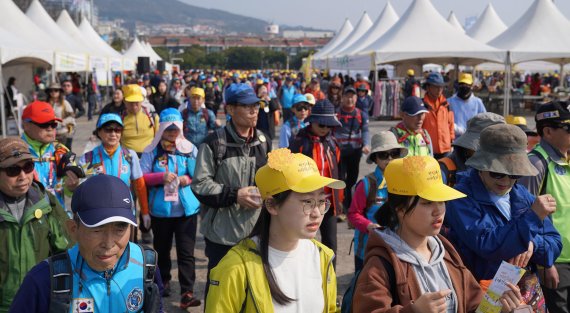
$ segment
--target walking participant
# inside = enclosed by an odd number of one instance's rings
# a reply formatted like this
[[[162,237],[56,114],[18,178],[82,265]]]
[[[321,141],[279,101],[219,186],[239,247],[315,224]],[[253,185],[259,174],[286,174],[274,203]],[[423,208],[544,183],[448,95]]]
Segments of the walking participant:
[[[196,238],[199,204],[190,187],[196,165],[197,148],[182,136],[183,121],[180,112],[173,108],[167,108],[161,112],[159,129],[152,143],[146,148],[141,160],[141,164],[145,181],[149,189],[150,216],[144,213],[142,217],[146,228],[152,227],[154,238],[153,246],[158,253],[158,264],[164,284],[164,296],[170,295],[171,265],[170,253],[172,246],[172,240],[175,236],[179,278],[181,293],[180,308],[185,309],[192,306],[199,306],[202,302],[194,297],[195,267],[194,249]]]
[[[390,128],[390,131],[394,133],[397,139],[399,144],[408,149],[408,156],[433,156],[433,148],[431,139],[429,134],[423,127],[425,116],[428,111],[425,106],[421,98],[412,96],[405,99],[400,114],[402,121],[395,126]]]
[[[549,313],[570,313],[570,229],[568,225],[568,217],[570,213],[570,197],[568,193],[570,182],[570,165],[568,161],[568,152],[570,148],[570,115],[567,102],[555,102],[543,105],[539,108],[535,117],[538,133],[542,138],[540,142],[529,155],[529,160],[539,172],[537,176],[520,179],[522,184],[527,187],[532,194],[538,197],[548,197],[551,202],[556,204],[556,212],[548,217],[562,236],[562,251],[553,266],[546,266],[539,271]]]
[[[293,99],[295,95],[299,93],[296,88],[293,84],[293,80],[289,75],[285,79],[285,84],[282,85],[278,92],[278,97],[281,105],[283,116],[283,120],[286,121],[290,119],[294,114],[291,109],[293,103]]]
[[[191,87],[188,98],[185,103],[184,108],[182,111],[182,115],[184,128],[183,133],[186,139],[196,146],[198,146],[203,142],[207,135],[215,130],[218,126],[215,113],[210,110],[202,107],[204,103],[205,96],[204,89],[197,87]]]
[[[263,200],[263,207],[258,221],[249,237],[241,241],[231,249],[210,274],[210,288],[206,302],[205,312],[336,312],[336,277],[332,263],[334,256],[332,251],[314,239],[323,217],[330,208],[330,203],[323,188],[341,189],[345,187],[344,182],[321,176],[316,164],[312,159],[302,154],[293,154],[287,149],[278,149],[269,154],[268,163],[257,171],[255,180]]]
[[[454,118],[455,136],[457,138],[465,133],[467,129],[469,120],[478,114],[487,112],[485,107],[481,99],[473,94],[472,90],[473,84],[473,78],[471,74],[467,73],[461,73],[458,82],[458,89],[456,94],[449,98],[449,108],[454,112]]]
[[[307,120],[310,125],[301,130],[293,140],[290,146],[291,151],[297,153],[301,153],[313,159],[317,165],[321,176],[328,177],[334,179],[339,179],[340,148],[332,135],[332,130],[336,127],[340,127],[341,124],[336,117],[334,106],[331,102],[326,99],[317,103],[313,109]],[[319,229],[321,234],[321,242],[336,253],[337,247],[337,225],[336,216],[342,213],[343,190],[338,190],[325,187],[324,189],[331,203],[331,207],[324,216]],[[332,263],[336,265],[336,260]]]
[[[271,149],[271,144],[262,132],[255,128],[258,117],[259,107],[259,101],[252,88],[245,84],[233,84],[226,89],[225,96],[228,111],[232,118],[224,127],[207,137],[204,143],[199,147],[196,171],[191,183],[192,190],[202,205],[200,209],[205,211],[201,222],[200,229],[205,238],[205,253],[208,258],[208,270],[212,270],[232,246],[249,235],[255,224],[259,215],[261,206],[259,195],[255,193],[254,180],[255,171],[265,164],[267,159],[267,154]]]
[[[357,280],[352,303],[352,312],[454,312],[461,313],[474,312],[481,301],[482,293],[478,283],[466,268],[454,247],[443,237],[439,234],[446,212],[445,201],[465,197],[465,195],[443,184],[437,161],[429,156],[414,156],[391,161],[387,166],[384,173],[388,190],[388,199],[376,214],[376,220],[384,227],[375,229],[370,234],[364,261],[364,267]],[[508,283],[509,290],[501,295],[502,312],[509,312],[519,306],[521,295],[517,287]]]
[[[70,242],[64,229],[68,216],[53,194],[46,191],[44,187],[33,179],[34,166],[33,157],[24,141],[15,137],[0,139],[0,240],[2,244],[0,250],[0,275],[1,279],[0,290],[0,312],[6,313],[14,297],[26,274],[33,266],[50,255],[64,251]]]
[[[70,151],[75,127],[75,115],[74,110],[70,103],[66,99],[62,88],[59,83],[52,83],[47,90],[48,95],[48,101],[53,107],[55,114],[61,121],[58,125],[56,131],[56,139],[60,142],[66,145],[66,146]]]
[[[57,171],[58,168],[65,169],[65,156],[69,154],[69,149],[62,144],[56,141],[56,128],[61,119],[56,117],[55,113],[52,107],[49,103],[39,101],[35,101],[27,105],[22,114],[22,124],[24,131],[22,138],[29,146],[29,150],[34,158],[35,170],[35,180],[41,183],[45,189],[55,195],[63,207],[64,205],[64,184],[67,185],[71,182],[64,179],[66,173],[61,171]]]
[[[450,228],[448,237],[455,246],[475,278],[480,281],[492,279],[503,261],[525,268],[529,263],[547,267],[551,267],[561,252],[562,244],[560,235],[553,225],[549,216],[557,211],[556,203],[551,195],[542,195],[535,198],[524,186],[517,184],[517,180],[524,176],[535,176],[538,170],[529,162],[526,152],[526,136],[521,129],[514,125],[498,124],[487,127],[481,132],[480,147],[466,163],[470,168],[465,175],[460,175],[455,188],[465,193],[468,197],[447,202],[449,210],[445,222]]]
[[[405,157],[408,153],[407,149],[399,145],[393,133],[386,131],[382,131],[378,134],[375,134],[372,138],[372,149],[366,161],[369,164],[377,164],[375,170],[364,177],[356,186],[348,214],[348,220],[355,226],[354,237],[354,249],[355,271],[356,272],[363,268],[365,248],[368,238],[368,234],[380,226],[375,217],[376,213],[385,202],[388,194],[384,173],[386,166],[393,160]]]
[[[305,120],[309,114],[311,108],[305,95],[298,94],[293,97],[293,104],[291,109],[294,114],[290,119],[286,120],[280,130],[279,145],[280,148],[285,148],[289,147],[290,141],[298,134],[300,130],[304,128],[307,124]]]
[[[94,134],[101,140],[101,144],[90,151],[81,156],[78,163],[83,169],[87,177],[102,174],[111,175],[120,178],[127,186],[131,186],[137,196],[140,206],[142,215],[148,214],[148,207],[147,190],[143,176],[139,159],[137,155],[133,150],[123,147],[120,143],[123,127],[123,123],[119,115],[111,113],[100,115]],[[67,190],[73,192],[84,179],[80,179],[77,175],[72,172],[67,174]]]
[[[436,72],[430,74],[427,78],[425,85],[426,92],[423,101],[428,111],[425,118],[423,126],[431,137],[433,149],[433,154],[436,159],[444,158],[451,150],[451,142],[455,139],[454,120],[454,113],[450,110],[449,105],[443,93],[445,83],[441,74]]]
[[[43,313],[54,312],[162,312],[160,290],[160,277],[156,270],[156,252],[149,248],[145,248],[129,241],[132,225],[136,227],[135,217],[129,188],[119,178],[104,174],[91,177],[78,187],[72,198],[73,219],[66,222],[69,234],[77,243],[67,251],[53,256],[37,264],[26,276],[9,310],[14,313],[25,312]]]

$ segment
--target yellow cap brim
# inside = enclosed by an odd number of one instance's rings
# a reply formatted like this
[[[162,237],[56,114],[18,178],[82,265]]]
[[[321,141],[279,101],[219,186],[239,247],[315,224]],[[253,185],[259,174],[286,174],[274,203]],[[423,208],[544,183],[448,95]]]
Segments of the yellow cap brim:
[[[426,200],[439,202],[448,201],[460,198],[466,197],[466,195],[442,183],[437,183],[425,189],[418,192],[418,196]]]
[[[124,97],[126,98],[124,100],[128,102],[140,102],[144,101],[144,97],[141,95],[135,95],[133,96]]]
[[[320,189],[324,187],[328,187],[334,189],[344,189],[347,185],[342,181],[341,181],[326,177],[323,177],[319,175],[309,176],[304,178],[298,183],[294,186],[290,186],[290,189],[296,192],[301,193],[308,193]]]

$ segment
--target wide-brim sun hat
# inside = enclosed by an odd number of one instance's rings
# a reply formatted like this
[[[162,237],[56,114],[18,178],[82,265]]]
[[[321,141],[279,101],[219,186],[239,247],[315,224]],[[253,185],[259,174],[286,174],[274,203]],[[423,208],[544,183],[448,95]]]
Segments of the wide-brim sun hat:
[[[527,154],[527,136],[518,126],[505,124],[498,124],[487,127],[481,132],[480,141],[480,146],[473,156],[467,160],[466,165],[480,171],[484,171],[493,172],[510,175],[525,176],[536,176],[538,171],[529,160]]]
[[[288,148],[283,148],[272,151],[268,155],[268,160],[267,164],[259,169],[255,176],[255,181],[258,188],[263,199],[280,193],[289,190],[300,193],[308,193],[326,187],[334,189],[344,189],[347,185],[342,181],[322,176],[314,160],[300,153],[293,154]]]
[[[438,162],[432,156],[411,156],[391,161],[387,166],[384,172],[384,175],[389,193],[408,196],[418,196],[426,200],[440,202],[466,197],[466,195],[444,184],[442,178],[440,167]]]
[[[405,157],[408,153],[408,149],[398,144],[396,136],[390,131],[382,131],[377,134],[373,135],[371,139],[371,150],[366,160],[367,164],[371,164],[375,162],[372,158],[376,152],[391,151],[389,150],[400,149],[400,157]]]
[[[480,113],[468,120],[466,132],[458,138],[453,142],[453,146],[456,146],[475,151],[479,149],[480,136],[483,129],[489,126],[499,124],[505,124],[505,118],[497,114],[490,112],[485,113]]]

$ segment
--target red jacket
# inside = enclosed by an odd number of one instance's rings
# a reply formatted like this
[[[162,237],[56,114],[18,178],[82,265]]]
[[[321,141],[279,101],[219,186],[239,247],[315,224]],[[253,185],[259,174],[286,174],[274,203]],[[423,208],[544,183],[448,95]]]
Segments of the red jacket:
[[[452,147],[451,144],[455,138],[454,123],[454,116],[445,97],[441,96],[437,99],[435,101],[426,94],[423,99],[424,103],[429,111],[426,115],[423,125],[423,127],[431,137],[434,154],[440,154],[450,152]]]

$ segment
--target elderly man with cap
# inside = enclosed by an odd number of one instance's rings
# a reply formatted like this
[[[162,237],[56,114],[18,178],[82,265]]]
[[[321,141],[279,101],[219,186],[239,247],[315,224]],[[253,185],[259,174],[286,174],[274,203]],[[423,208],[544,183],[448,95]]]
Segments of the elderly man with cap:
[[[450,109],[447,101],[443,93],[445,83],[441,74],[435,72],[428,75],[425,85],[426,92],[423,101],[428,111],[425,118],[423,126],[430,135],[432,142],[434,159],[438,159],[444,157],[451,151],[451,144],[455,137],[454,114]]]
[[[478,150],[481,131],[487,127],[492,125],[505,123],[505,119],[501,116],[494,113],[489,112],[487,113],[481,113],[476,115],[467,122],[467,131],[453,143],[454,150],[450,155],[438,160],[441,170],[444,183],[452,187],[455,185],[457,174],[462,172],[467,169],[465,162]]]
[[[356,91],[353,87],[349,86],[344,89],[341,106],[337,111],[337,117],[343,126],[334,129],[333,134],[339,144],[341,150],[340,173],[340,179],[346,182],[347,186],[343,204],[344,208],[344,214],[338,217],[341,221],[345,219],[345,215],[351,203],[351,194],[350,190],[357,180],[359,171],[359,163],[363,153],[368,154],[370,150],[370,135],[368,125],[368,113],[362,111],[356,107]]]
[[[131,225],[136,227],[135,217],[129,188],[119,178],[108,175],[98,175],[90,178],[80,185],[74,193],[71,203],[74,218],[66,221],[67,230],[76,243],[73,247],[62,253],[54,255],[36,265],[26,276],[11,306],[11,312],[143,312],[162,312],[159,286],[162,286],[159,273],[156,269],[157,254],[154,250],[129,242]]]
[[[289,147],[290,141],[298,134],[300,130],[306,127],[305,120],[309,114],[311,107],[306,96],[301,94],[294,95],[293,102],[292,111],[294,114],[292,117],[284,122],[282,127],[281,127],[279,139],[279,148],[285,148]]]
[[[203,142],[207,135],[217,128],[219,127],[215,114],[210,110],[203,107],[205,99],[205,93],[204,89],[197,87],[192,87],[185,103],[184,109],[182,111],[183,122],[184,127],[183,132],[184,137],[198,147]]]
[[[539,109],[535,117],[538,133],[542,138],[539,144],[529,154],[530,161],[538,171],[538,175],[524,179],[520,182],[527,187],[531,193],[539,197],[548,197],[556,206],[557,210],[550,217],[556,228],[562,236],[563,246],[561,255],[557,258],[554,266],[541,269],[543,289],[549,312],[569,312],[570,304],[570,228],[568,223],[570,214],[570,165],[568,160],[570,148],[570,114],[568,102],[557,101],[542,105]]]
[[[340,175],[339,167],[340,159],[340,149],[336,141],[332,135],[332,130],[342,125],[337,119],[334,106],[329,100],[325,99],[316,103],[306,121],[309,125],[301,130],[292,140],[289,147],[292,152],[297,153],[302,153],[315,161],[322,176],[335,179],[339,179]],[[337,232],[336,217],[343,213],[342,208],[342,203],[344,195],[343,190],[338,190],[325,188],[325,193],[328,195],[331,202],[331,209],[325,215],[319,228],[321,233],[321,242],[335,252],[337,248]]]
[[[36,264],[51,255],[65,250],[69,243],[64,230],[64,223],[69,218],[53,194],[47,192],[42,185],[33,180],[34,166],[33,157],[24,141],[14,137],[0,139],[0,240],[2,244],[0,251],[0,275],[1,279],[0,290],[0,312],[7,312],[11,302],[28,271]]]
[[[271,144],[262,132],[256,129],[259,109],[259,99],[252,88],[245,84],[232,84],[225,92],[227,109],[232,118],[226,125],[208,136],[199,148],[196,168],[191,185],[192,190],[202,205],[201,209],[204,213],[200,226],[200,231],[204,235],[206,244],[205,253],[208,258],[208,271],[216,266],[221,259],[232,246],[250,234],[260,213],[261,200],[254,182],[255,172],[267,162],[267,154],[271,149]]]
[[[450,228],[448,237],[460,254],[466,265],[478,281],[492,280],[503,260],[519,267],[525,268],[530,264],[550,267],[561,253],[562,243],[560,235],[554,227],[549,216],[558,209],[551,195],[533,196],[522,184],[517,184],[517,180],[524,176],[536,176],[537,169],[530,163],[526,154],[526,137],[523,131],[514,125],[496,124],[485,128],[480,134],[480,147],[465,164],[470,167],[465,174],[459,176],[455,188],[468,197],[448,202],[445,222]],[[530,265],[527,270],[532,271]]]
[[[465,133],[468,121],[477,114],[487,112],[482,100],[474,95],[472,91],[473,81],[472,75],[468,73],[461,73],[459,79],[458,84],[457,93],[448,99],[449,107],[454,113],[455,136],[458,137]]]
[[[408,149],[408,156],[433,156],[433,149],[430,136],[428,132],[423,127],[426,114],[428,111],[423,102],[419,97],[413,96],[406,98],[402,106],[400,114],[402,121],[394,127],[390,127],[390,131],[394,133],[398,141],[398,143]]]
[[[22,114],[22,124],[24,131],[22,138],[29,146],[29,150],[33,157],[35,164],[35,179],[42,184],[44,188],[56,196],[61,204],[64,205],[64,184],[70,184],[71,182],[64,179],[66,172],[60,169],[64,169],[69,161],[70,152],[65,145],[56,141],[56,128],[61,119],[57,118],[53,109],[49,103],[39,101],[35,101],[27,105]]]

